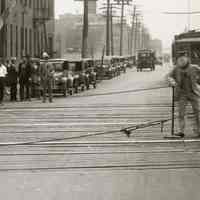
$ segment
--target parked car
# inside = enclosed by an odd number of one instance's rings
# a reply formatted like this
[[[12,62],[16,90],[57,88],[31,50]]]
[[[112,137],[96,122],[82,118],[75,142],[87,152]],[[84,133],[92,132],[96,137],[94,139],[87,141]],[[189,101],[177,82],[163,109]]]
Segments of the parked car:
[[[64,95],[65,96],[68,94],[66,93],[72,94],[71,90],[72,78],[70,77],[68,72],[66,68],[67,61],[66,59],[62,59],[58,58],[59,59],[49,59],[48,62],[50,62],[53,66],[55,73],[54,72],[53,89],[53,93],[60,93]],[[41,60],[41,63],[45,62]]]

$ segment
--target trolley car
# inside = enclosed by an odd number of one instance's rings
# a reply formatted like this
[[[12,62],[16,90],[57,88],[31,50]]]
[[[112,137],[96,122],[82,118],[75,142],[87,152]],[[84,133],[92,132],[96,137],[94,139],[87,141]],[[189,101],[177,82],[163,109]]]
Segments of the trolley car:
[[[196,64],[199,65],[200,63],[200,32],[192,31],[189,32],[180,34],[175,36],[174,43],[173,41],[172,48],[172,52],[173,62],[176,63],[177,58],[180,53],[181,52],[187,54],[188,58],[189,57],[192,64]]]

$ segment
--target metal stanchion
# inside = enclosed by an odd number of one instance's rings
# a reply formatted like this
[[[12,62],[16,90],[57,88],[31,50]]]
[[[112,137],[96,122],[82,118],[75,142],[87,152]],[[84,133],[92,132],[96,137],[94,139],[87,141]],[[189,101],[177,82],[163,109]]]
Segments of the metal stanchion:
[[[170,139],[176,139],[181,137],[175,136],[175,88],[173,85],[172,90],[172,97],[171,112],[171,134],[170,136],[166,136],[163,138]]]
[[[172,109],[171,113],[172,117],[170,118],[172,118],[171,129],[171,135],[174,136],[174,131],[175,125],[174,121],[175,123],[175,88],[173,85],[172,90]]]

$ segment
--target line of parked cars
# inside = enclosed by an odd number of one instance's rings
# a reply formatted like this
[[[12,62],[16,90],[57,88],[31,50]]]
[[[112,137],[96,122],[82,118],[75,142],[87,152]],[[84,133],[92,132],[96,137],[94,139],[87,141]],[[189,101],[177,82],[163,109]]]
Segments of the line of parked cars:
[[[102,59],[76,59],[72,60],[64,59],[49,59],[49,62],[53,65],[55,73],[54,75],[53,92],[63,94],[63,96],[72,95],[76,93],[90,89],[91,87],[96,88],[99,81],[113,78],[120,75],[122,73],[126,73],[126,68],[132,68],[134,64],[134,58],[130,56],[123,57],[121,56],[107,56]]]

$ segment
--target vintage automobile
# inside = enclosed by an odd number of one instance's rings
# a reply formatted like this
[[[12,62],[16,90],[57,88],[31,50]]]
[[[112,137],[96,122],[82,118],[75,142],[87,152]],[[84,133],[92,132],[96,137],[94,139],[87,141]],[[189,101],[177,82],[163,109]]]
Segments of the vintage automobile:
[[[73,86],[76,94],[77,93],[81,90],[82,91],[84,91],[86,89],[90,89],[90,85],[93,84],[94,88],[96,88],[96,75],[95,71],[93,74],[92,63],[93,61],[90,59],[75,59],[73,60],[68,60],[68,64],[72,71],[73,78],[74,78],[73,82]]]
[[[119,76],[121,73],[121,64],[122,66],[121,60],[121,56],[114,56],[113,55],[112,60],[114,67],[114,76]]]
[[[71,73],[73,77],[73,88],[75,93],[78,93],[80,86],[82,91],[84,91],[85,87],[85,77],[84,68],[82,60],[78,59],[74,59],[76,60],[68,60],[68,66],[71,70]]]
[[[113,78],[115,73],[115,69],[112,57],[110,56],[105,56],[103,60],[103,63],[101,67],[100,65],[101,70],[100,68],[101,72],[100,71],[102,78],[103,79],[109,79]]]
[[[68,73],[66,67],[67,60],[66,59],[62,59],[58,58],[60,59],[49,59],[48,62],[50,62],[53,66],[55,72],[54,74],[53,89],[53,93],[60,93],[66,96],[67,94],[68,93],[72,95],[72,85],[73,81],[71,76]],[[45,62],[44,60],[41,60],[41,64]]]
[[[136,57],[134,56],[129,56],[126,58],[128,62],[127,67],[129,68],[133,68],[134,65],[135,67],[136,63]]]
[[[128,62],[125,56],[121,56],[120,59],[120,68],[121,72],[126,73],[127,66]]]
[[[95,61],[92,59],[83,59],[83,61],[85,66],[86,74],[86,88],[87,90],[90,89],[90,85],[92,85],[94,89],[95,87],[96,89],[97,81],[97,75],[95,67]]]
[[[144,69],[151,69],[149,70],[154,71],[155,69],[155,54],[153,50],[146,49],[144,50],[139,50],[137,54],[137,71],[142,71]]]

